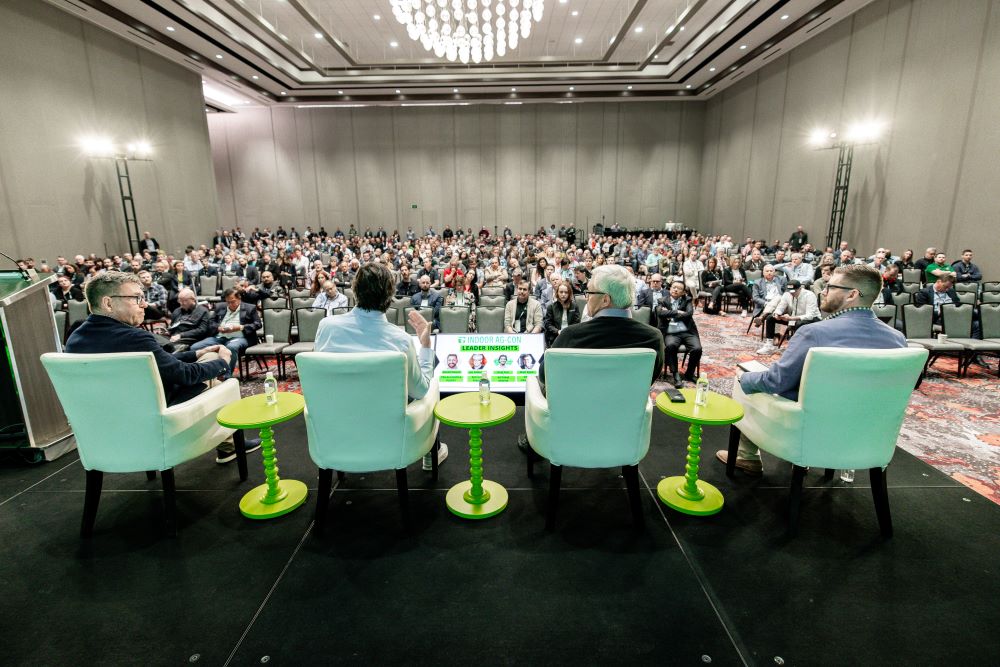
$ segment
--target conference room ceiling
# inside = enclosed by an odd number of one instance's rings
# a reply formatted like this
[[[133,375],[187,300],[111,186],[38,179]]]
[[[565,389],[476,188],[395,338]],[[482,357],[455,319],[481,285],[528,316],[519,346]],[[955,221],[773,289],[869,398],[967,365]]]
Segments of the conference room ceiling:
[[[405,27],[394,17],[391,0],[47,0],[53,4],[200,73],[205,82],[206,102],[217,110],[232,111],[248,105],[400,106],[458,104],[706,99],[865,6],[872,0],[545,0],[543,14],[517,46],[480,63],[448,60],[410,38]],[[504,5],[504,11],[524,4],[515,0],[462,0],[462,8]],[[448,9],[456,0],[439,0]]]

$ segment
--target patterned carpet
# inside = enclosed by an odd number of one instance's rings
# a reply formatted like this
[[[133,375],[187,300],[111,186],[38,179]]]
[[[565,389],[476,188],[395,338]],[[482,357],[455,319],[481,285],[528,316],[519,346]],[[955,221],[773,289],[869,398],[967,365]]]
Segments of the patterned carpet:
[[[996,374],[996,358],[990,358],[991,374],[979,366],[972,366],[967,378],[955,377],[957,362],[947,359],[937,361],[918,390],[913,393],[898,443],[900,447],[994,502],[1000,504],[1000,384]],[[704,350],[700,371],[708,376],[711,390],[731,396],[736,362],[755,359],[768,364],[779,356],[760,358],[754,352],[761,344],[758,328],[746,336],[747,320],[732,312],[725,317],[705,315],[699,312],[696,317]],[[250,380],[243,383],[241,389],[244,396],[262,392],[263,374],[254,363]],[[288,365],[288,379],[279,383],[282,391],[301,392],[294,364]],[[666,387],[664,382],[653,386],[654,395]]]

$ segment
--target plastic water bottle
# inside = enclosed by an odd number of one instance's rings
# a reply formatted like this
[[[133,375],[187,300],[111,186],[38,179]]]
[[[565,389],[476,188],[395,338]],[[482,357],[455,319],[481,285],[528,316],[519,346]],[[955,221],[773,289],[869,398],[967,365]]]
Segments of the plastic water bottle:
[[[700,406],[707,406],[709,388],[709,383],[707,377],[703,374],[697,379],[696,386],[695,405]]]
[[[841,481],[848,483],[853,483],[855,478],[855,469],[842,469],[840,477]]]
[[[277,396],[277,382],[272,372],[269,371],[266,375],[264,382],[264,389],[265,401],[267,405],[276,405],[278,401]]]
[[[491,391],[489,379],[483,376],[479,382],[479,396],[481,405],[489,405],[491,398]]]

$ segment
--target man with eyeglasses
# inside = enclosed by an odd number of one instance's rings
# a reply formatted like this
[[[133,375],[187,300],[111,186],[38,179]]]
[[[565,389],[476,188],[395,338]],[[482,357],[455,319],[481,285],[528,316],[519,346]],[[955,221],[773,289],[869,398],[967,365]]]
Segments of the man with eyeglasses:
[[[249,346],[258,344],[257,330],[262,326],[256,306],[248,303],[243,303],[240,291],[234,288],[224,290],[222,303],[216,304],[214,314],[213,323],[215,334],[191,346],[193,352],[204,348],[222,346],[230,351],[229,368],[224,377],[231,377],[241,351]]]
[[[86,354],[125,352],[152,352],[158,369],[168,405],[180,403],[197,395],[206,389],[205,382],[228,372],[230,353],[225,347],[207,346],[196,352],[192,351],[169,354],[157,341],[153,334],[140,328],[145,316],[144,286],[138,276],[130,273],[109,271],[91,279],[86,286],[85,293],[91,314],[69,337],[65,346],[65,352]],[[192,363],[214,351],[220,358],[200,363]]]
[[[737,377],[743,394],[765,393],[776,394],[793,401],[797,401],[802,373],[807,354],[812,347],[832,347],[870,349],[890,349],[908,347],[902,334],[879,320],[870,308],[882,286],[882,277],[877,270],[862,264],[840,266],[834,271],[822,292],[823,297],[820,308],[828,317],[801,330],[790,341],[785,354],[765,371],[744,373]],[[751,475],[763,474],[758,447],[741,435],[736,467]],[[728,461],[728,450],[719,450],[715,456],[724,464]]]

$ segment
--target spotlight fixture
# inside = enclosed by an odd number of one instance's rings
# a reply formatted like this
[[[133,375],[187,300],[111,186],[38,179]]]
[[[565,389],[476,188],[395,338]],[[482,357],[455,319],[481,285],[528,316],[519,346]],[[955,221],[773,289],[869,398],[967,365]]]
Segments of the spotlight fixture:
[[[780,20],[786,20],[789,18],[789,14],[785,14],[780,17]]]
[[[314,33],[314,37],[317,39],[322,39],[323,35],[321,34],[323,33],[318,32]]]
[[[578,11],[575,10],[571,11],[571,16],[576,17],[579,15],[579,11]]]
[[[389,45],[390,45],[391,48],[397,48],[398,46],[398,42],[394,41],[390,41]]]
[[[375,14],[374,16],[373,14],[373,20],[378,21],[380,21],[381,17],[379,14]]]
[[[166,26],[166,30],[170,32],[174,32],[175,30],[176,29],[172,26]]]
[[[747,45],[745,44],[744,44],[739,47],[741,51],[747,49]]]
[[[627,88],[627,90],[632,90],[633,88],[633,86],[632,85],[628,85]]]
[[[577,37],[574,41],[575,44],[581,44],[583,40],[581,37]]]
[[[635,28],[635,32],[638,33],[642,33],[643,31],[643,26],[639,26]]]
[[[395,89],[395,94],[399,94],[401,93],[400,89]]]
[[[715,72],[716,70],[716,68],[714,67],[712,67],[708,70],[711,72]]]
[[[223,55],[221,54],[216,54],[215,57],[217,59],[223,59]]]

